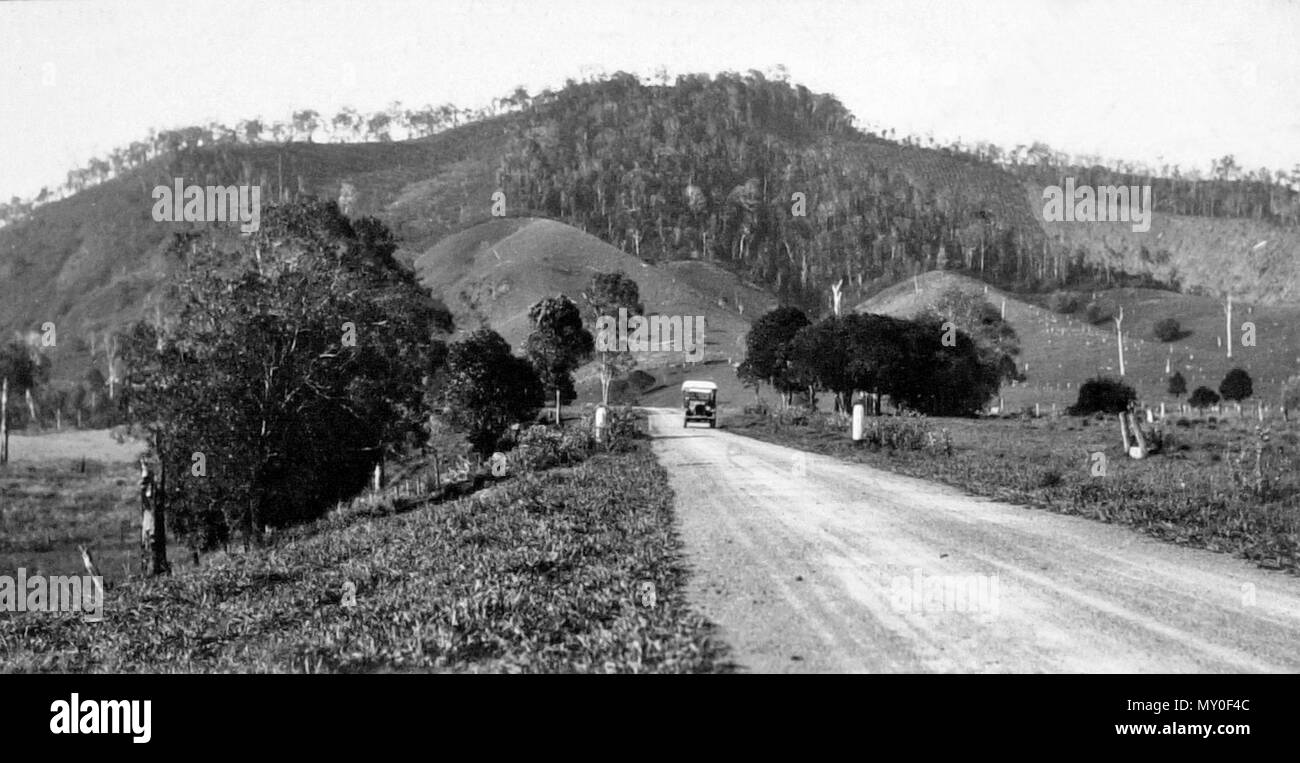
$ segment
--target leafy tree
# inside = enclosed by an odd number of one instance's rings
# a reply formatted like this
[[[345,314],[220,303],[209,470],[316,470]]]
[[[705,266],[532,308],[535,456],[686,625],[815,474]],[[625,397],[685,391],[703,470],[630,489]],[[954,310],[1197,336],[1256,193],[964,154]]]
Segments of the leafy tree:
[[[1177,397],[1179,397],[1187,392],[1187,387],[1186,382],[1181,372],[1176,372],[1168,378],[1168,383],[1167,392]]]
[[[1208,387],[1202,386],[1198,386],[1192,393],[1189,399],[1189,403],[1194,407],[1201,410],[1217,404],[1220,400],[1220,395]]]
[[[628,316],[644,314],[644,307],[640,300],[639,287],[634,280],[620,273],[595,273],[582,296],[587,305],[593,328],[604,318],[617,318],[621,308]],[[625,374],[635,367],[635,357],[630,351],[617,349],[617,336],[605,336],[597,348],[600,354],[600,378],[603,404],[608,405],[610,385],[615,376]]]
[[[25,343],[16,340],[0,347],[0,378],[8,381],[11,396],[16,395],[20,396],[48,382],[50,371],[50,360]]]
[[[508,343],[498,334],[490,329],[484,328],[449,346],[447,357],[447,378],[444,391],[448,420],[466,433],[469,441],[479,454],[489,455],[511,424],[531,420],[536,414],[544,397],[544,391],[533,365],[526,360],[512,354]]]
[[[557,425],[561,423],[561,401],[571,401],[576,397],[572,374],[593,353],[593,337],[584,326],[579,308],[565,295],[541,299],[530,308],[529,315],[535,329],[525,340],[525,350],[547,392],[553,395],[556,403],[555,420]]]
[[[889,394],[895,402],[929,415],[967,416],[977,414],[996,393],[1007,374],[1001,362],[1009,356],[1001,355],[999,359],[964,331],[957,331],[954,344],[950,347],[942,341],[945,332],[941,323],[916,320],[899,323],[903,360],[894,366],[898,369],[890,380]]]
[[[1136,399],[1136,392],[1132,387],[1117,379],[1102,377],[1086,380],[1080,387],[1076,401],[1067,411],[1070,415],[1084,416],[1099,412],[1111,414],[1125,412]]]
[[[947,289],[939,296],[932,307],[918,316],[919,320],[941,323],[951,321],[956,327],[970,335],[984,352],[986,361],[999,369],[1005,380],[1017,380],[1021,378],[1016,369],[1015,359],[1020,351],[1018,337],[1011,325],[1002,318],[1000,310],[977,292],[955,286]]]
[[[802,310],[790,305],[775,308],[757,319],[746,335],[746,357],[737,370],[738,377],[748,386],[753,386],[757,398],[761,384],[765,382],[787,395],[799,386],[792,375],[792,340],[800,330],[811,324]]]
[[[1179,322],[1173,318],[1166,318],[1159,321],[1155,324],[1153,332],[1157,339],[1164,342],[1173,342],[1182,338],[1187,335],[1183,330]]]
[[[0,382],[8,387],[8,403],[0,413],[0,427],[3,431],[0,447],[0,464],[7,462],[9,450],[9,431],[15,421],[22,427],[26,413],[20,403],[27,393],[48,382],[50,366],[48,359],[36,352],[29,346],[19,341],[13,341],[0,348]]]
[[[1219,387],[1219,391],[1224,400],[1238,402],[1250,397],[1253,393],[1253,383],[1251,378],[1245,370],[1238,367],[1230,370],[1223,379]]]
[[[439,335],[451,330],[451,318],[393,257],[397,245],[383,224],[373,219],[348,220],[333,202],[308,201],[264,209],[261,229],[232,248],[216,231],[200,238],[178,236],[170,253],[183,263],[170,295],[175,318],[158,323],[138,322],[123,339],[122,359],[127,369],[125,392],[134,425],[146,435],[159,468],[155,481],[158,504],[175,517],[177,530],[196,551],[211,547],[242,526],[246,543],[257,542],[264,527],[278,527],[318,517],[328,506],[360,489],[385,453],[411,441],[423,425],[425,383],[441,357]]]
[[[956,341],[950,346],[942,341],[944,331],[941,324],[930,320],[907,321],[880,315],[855,315],[829,318],[799,330],[791,342],[792,377],[810,390],[827,390],[835,395],[838,409],[847,409],[852,392],[869,390],[890,395],[895,403],[929,415],[971,415],[977,412],[1000,387],[1000,369],[966,332],[956,331]]]

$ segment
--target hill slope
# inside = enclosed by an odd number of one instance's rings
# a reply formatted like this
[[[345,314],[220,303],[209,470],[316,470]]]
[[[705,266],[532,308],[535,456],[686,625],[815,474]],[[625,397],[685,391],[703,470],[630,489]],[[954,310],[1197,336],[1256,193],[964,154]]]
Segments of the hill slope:
[[[918,272],[946,268],[1021,292],[1125,282],[1115,274],[1126,272],[1177,278],[1209,290],[1226,283],[1240,296],[1270,302],[1300,297],[1299,239],[1294,229],[1246,218],[1167,216],[1142,240],[1109,232],[1103,224],[1044,228],[1035,184],[1006,166],[969,153],[893,141],[852,129],[853,118],[833,96],[758,75],[683,76],[673,85],[651,86],[624,75],[578,84],[533,100],[526,109],[415,140],[357,144],[220,143],[168,153],[60,201],[39,206],[21,221],[0,228],[0,336],[37,329],[48,320],[60,327],[54,373],[63,377],[79,375],[91,360],[104,368],[103,333],[151,311],[156,288],[168,275],[162,252],[169,236],[194,224],[153,222],[151,188],[182,178],[187,184],[258,184],[265,202],[303,194],[338,200],[348,215],[374,215],[390,226],[401,241],[398,257],[410,264],[443,238],[490,218],[493,193],[504,191],[508,215],[543,216],[569,223],[624,252],[655,263],[685,262],[680,277],[713,279],[724,270],[815,313],[827,309],[829,285],[842,280],[847,299],[856,302]]]
[[[671,263],[662,267],[652,266],[568,225],[540,218],[505,218],[483,223],[444,239],[416,258],[414,266],[423,283],[451,309],[462,331],[488,324],[517,348],[532,329],[527,314],[529,307],[543,297],[564,293],[581,305],[581,295],[596,272],[622,272],[637,282],[647,314],[705,315],[707,349],[710,356],[742,354],[744,345],[739,342],[753,316],[760,315],[775,304],[774,298],[762,290],[743,284],[732,274],[705,263]]]
[[[1243,366],[1254,379],[1255,398],[1275,404],[1282,380],[1300,371],[1300,307],[1234,304],[1234,322],[1239,330],[1234,339],[1234,358],[1226,359],[1226,349],[1219,345],[1226,325],[1221,303],[1209,298],[1149,289],[1117,289],[1096,292],[1096,298],[1109,312],[1124,308],[1125,381],[1135,386],[1142,400],[1176,402],[1167,392],[1166,365],[1184,375],[1190,390],[1202,385],[1216,389],[1229,368]],[[1118,358],[1113,320],[1094,325],[1075,316],[1056,314],[1023,298],[957,274],[932,271],[887,289],[855,307],[858,311],[909,317],[930,306],[944,290],[954,287],[983,292],[991,303],[1000,308],[1005,300],[1006,318],[1017,332],[1021,343],[1020,366],[1026,368],[1027,381],[1002,390],[1007,407],[1014,409],[1035,404],[1064,406],[1074,402],[1079,383],[1098,374],[1118,376]],[[1155,323],[1171,316],[1179,321],[1188,336],[1167,345],[1152,335]],[[1240,327],[1245,320],[1256,323],[1257,342],[1255,347],[1240,347]]]

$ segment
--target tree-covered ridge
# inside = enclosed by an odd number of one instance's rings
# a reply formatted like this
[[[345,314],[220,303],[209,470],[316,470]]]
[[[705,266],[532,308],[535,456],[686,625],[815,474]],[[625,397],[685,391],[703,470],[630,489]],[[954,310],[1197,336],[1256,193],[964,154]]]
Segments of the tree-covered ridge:
[[[1026,181],[1051,174],[1061,154],[1024,153],[1038,163],[1023,165],[1020,151],[990,153],[989,146],[923,149],[911,138],[901,144],[854,128],[855,118],[834,97],[754,73],[684,76],[671,83],[650,84],[626,74],[566,87],[552,98],[535,101],[511,124],[511,146],[501,160],[498,181],[513,204],[565,220],[650,261],[697,257],[718,262],[798,303],[820,304],[829,285],[843,279],[863,293],[925,269],[958,269],[1010,288],[1034,290],[1093,282],[1099,271],[1084,254],[1047,241],[1026,190]],[[1189,202],[1164,201],[1175,209],[1212,213],[1259,211],[1258,201],[1231,205],[1204,200],[1225,183],[1249,193],[1247,181],[1205,181],[1179,177],[1165,183],[1171,193],[1191,194]],[[1080,173],[1091,181],[1117,181],[1118,175],[1101,168]]]

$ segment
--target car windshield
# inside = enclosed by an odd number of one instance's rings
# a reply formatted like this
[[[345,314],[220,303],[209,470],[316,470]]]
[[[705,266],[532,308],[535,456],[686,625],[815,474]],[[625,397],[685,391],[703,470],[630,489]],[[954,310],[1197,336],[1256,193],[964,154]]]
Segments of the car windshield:
[[[706,391],[688,391],[684,394],[687,400],[694,400],[711,401],[713,398],[713,393]]]

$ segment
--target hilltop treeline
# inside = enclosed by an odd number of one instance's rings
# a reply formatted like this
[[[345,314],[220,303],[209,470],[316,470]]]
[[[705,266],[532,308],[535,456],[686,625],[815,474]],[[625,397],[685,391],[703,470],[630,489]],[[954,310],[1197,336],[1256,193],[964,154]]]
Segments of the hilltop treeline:
[[[938,267],[961,267],[999,283],[1020,285],[1051,277],[1067,283],[1082,264],[1066,261],[1044,268],[1042,234],[1016,195],[1023,196],[1010,176],[975,172],[938,177],[905,166],[895,144],[857,132],[852,116],[834,97],[752,74],[680,77],[674,85],[647,85],[629,74],[567,88],[549,102],[528,108],[515,123],[511,148],[502,159],[498,182],[526,206],[574,224],[650,261],[698,256],[725,265],[796,303],[816,303],[828,284],[845,277],[858,288]],[[1017,205],[1001,205],[1005,198],[1016,198]]]
[[[23,219],[34,209],[44,204],[61,199],[144,166],[157,159],[171,160],[199,149],[212,149],[221,157],[232,147],[260,145],[282,145],[295,142],[386,142],[424,137],[463,125],[488,119],[528,105],[533,99],[521,86],[508,95],[492,99],[490,104],[478,109],[461,108],[449,103],[409,108],[396,100],[385,108],[365,112],[346,106],[331,115],[310,108],[295,110],[288,120],[245,119],[231,125],[215,122],[172,129],[151,130],[146,137],[112,149],[102,156],[92,157],[85,166],[69,170],[63,182],[45,186],[32,198],[13,197],[7,202],[0,201],[0,226]],[[550,97],[549,90],[538,98]]]
[[[920,149],[911,137],[901,144],[855,128],[855,119],[836,98],[751,71],[747,75],[683,76],[673,84],[648,84],[626,73],[566,88],[553,98],[531,104],[512,124],[511,148],[501,159],[498,183],[524,207],[565,220],[647,260],[697,257],[718,262],[757,282],[768,284],[785,300],[821,306],[829,285],[844,278],[861,293],[926,269],[957,269],[1011,289],[1032,290],[1126,280],[1045,238],[1032,204],[1026,203],[1025,180],[1057,180],[1067,171],[1090,183],[1138,182],[1132,166],[1082,168],[1052,164],[1070,159],[1036,143],[1032,151],[1002,152],[986,144]],[[1279,185],[1234,175],[1230,156],[1218,181],[1179,176],[1161,181],[1160,196],[1166,209],[1186,214],[1279,216],[1293,195]]]

